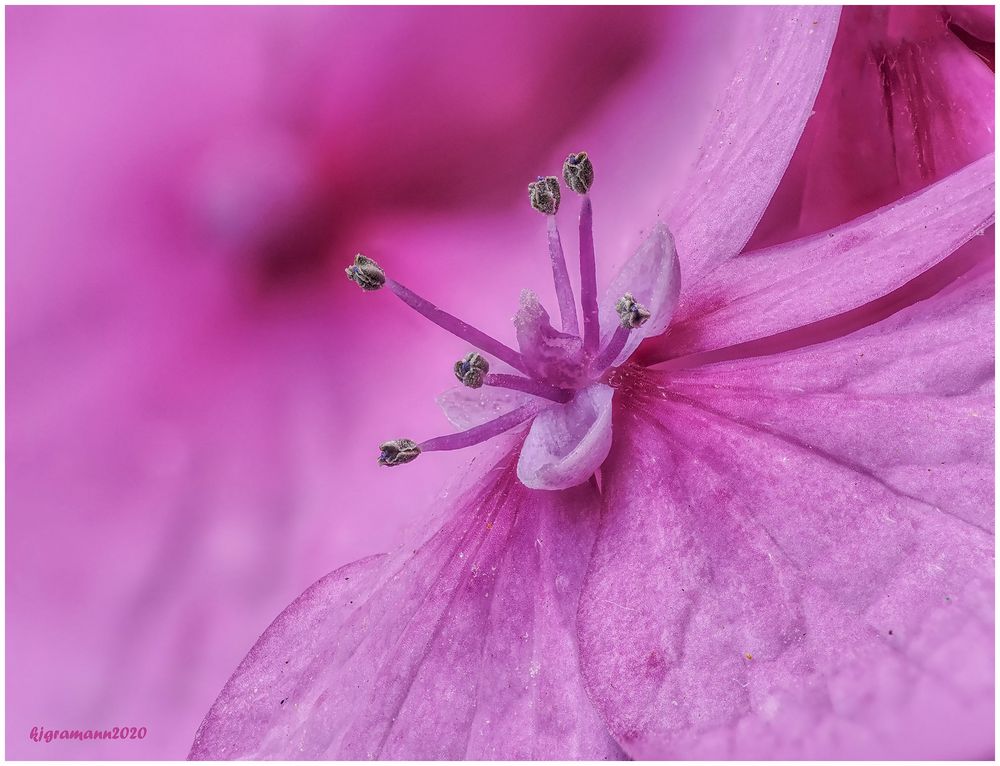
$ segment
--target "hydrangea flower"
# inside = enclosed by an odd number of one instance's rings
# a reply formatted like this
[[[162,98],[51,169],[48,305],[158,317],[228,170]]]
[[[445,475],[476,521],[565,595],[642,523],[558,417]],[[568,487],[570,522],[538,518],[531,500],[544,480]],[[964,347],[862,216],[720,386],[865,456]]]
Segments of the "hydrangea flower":
[[[589,93],[582,117],[604,113],[617,92],[669,46],[686,65],[659,68],[661,88],[682,78],[700,84],[704,60],[726,54],[735,22],[716,24],[709,52],[707,25],[698,9],[262,7],[250,8],[79,8],[22,6],[8,11],[8,207],[7,426],[9,559],[8,620],[10,731],[23,732],[45,720],[87,729],[97,720],[149,724],[150,736],[128,742],[128,758],[182,758],[204,711],[262,624],[329,566],[387,546],[405,519],[395,502],[398,481],[364,482],[384,471],[336,442],[370,442],[401,421],[342,405],[379,391],[380,380],[341,374],[350,365],[372,370],[386,352],[407,366],[435,351],[434,335],[361,351],[339,333],[352,319],[353,285],[340,277],[345,249],[399,228],[400,218],[469,220],[493,210],[539,163],[529,152],[494,170],[495,187],[454,179],[528,119],[539,156],[562,135],[568,110],[580,116],[576,90]],[[121,742],[61,740],[45,746],[48,758],[122,758]],[[436,492],[449,469],[444,459],[405,476],[417,512]],[[11,759],[37,758],[39,745],[18,734],[7,742]],[[430,378],[425,409],[406,423],[439,427]],[[365,514],[329,513],[365,500]],[[572,88],[560,76],[573,59]]]
[[[378,461],[388,466],[488,439],[474,471],[443,497],[441,525],[413,546],[355,562],[317,582],[277,618],[231,678],[197,734],[191,757],[496,758],[976,756],[992,748],[992,264],[983,234],[994,222],[992,154],[905,198],[829,231],[741,256],[808,119],[837,25],[837,10],[777,11],[769,37],[748,56],[713,123],[685,192],[598,300],[592,243],[589,158],[571,154],[564,172],[568,186],[583,195],[580,217],[581,323],[576,316],[556,222],[559,184],[545,177],[529,187],[533,205],[546,215],[562,328],[556,331],[534,294],[526,294],[515,320],[517,351],[434,306],[361,255],[347,275],[365,289],[387,290],[476,347],[454,366],[462,385],[441,399],[450,419],[465,431],[421,442],[399,439],[384,443]]]

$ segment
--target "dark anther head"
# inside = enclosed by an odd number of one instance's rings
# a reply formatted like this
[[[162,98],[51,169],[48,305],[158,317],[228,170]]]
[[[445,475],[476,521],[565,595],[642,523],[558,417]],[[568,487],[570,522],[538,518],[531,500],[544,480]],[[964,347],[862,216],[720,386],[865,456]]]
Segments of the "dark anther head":
[[[480,388],[483,384],[483,379],[489,371],[489,363],[480,353],[472,352],[467,355],[462,359],[455,363],[454,370],[456,378],[464,385],[471,388]]]
[[[353,264],[345,269],[347,276],[365,291],[374,291],[380,289],[385,283],[385,273],[374,261],[361,254],[357,254]]]
[[[646,308],[637,302],[631,293],[625,293],[616,303],[615,307],[621,321],[621,326],[627,329],[634,329],[642,325],[650,318],[651,314]]]
[[[531,205],[534,209],[546,215],[554,215],[558,212],[561,197],[558,179],[552,175],[548,177],[539,177],[537,181],[529,184],[528,188]]]
[[[409,439],[397,439],[380,444],[378,464],[384,466],[395,466],[413,461],[420,454],[421,450],[415,442]]]
[[[592,185],[594,178],[594,171],[593,166],[586,152],[579,152],[568,156],[563,165],[563,174],[566,185],[574,191],[580,194],[587,194]]]

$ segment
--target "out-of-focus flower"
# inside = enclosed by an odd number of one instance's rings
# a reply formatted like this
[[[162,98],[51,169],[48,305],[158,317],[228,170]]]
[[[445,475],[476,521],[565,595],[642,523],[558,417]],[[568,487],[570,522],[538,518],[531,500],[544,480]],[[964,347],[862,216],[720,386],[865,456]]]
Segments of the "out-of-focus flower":
[[[829,231],[738,257],[770,200],[811,113],[837,26],[836,9],[775,9],[722,99],[691,177],[665,219],[674,234],[683,288],[673,312],[677,272],[667,229],[658,221],[608,292],[620,301],[624,334],[612,330],[610,301],[597,331],[588,199],[583,203],[580,231],[582,326],[563,310],[563,333],[554,330],[532,296],[517,317],[519,353],[449,317],[388,277],[385,284],[414,308],[570,401],[546,407],[529,428],[491,441],[475,472],[442,498],[442,520],[423,541],[339,569],[307,590],[267,630],[230,680],[198,731],[191,757],[423,758],[812,757],[977,756],[992,743],[992,261],[982,235],[994,221],[994,157],[983,157],[914,194]],[[529,383],[499,397],[489,375],[443,401],[453,422],[481,423],[486,413],[517,421]],[[548,235],[560,309],[565,305],[555,227]],[[381,463],[414,457],[419,443],[384,447]],[[610,371],[589,361],[604,354],[617,362]],[[450,448],[484,426],[464,433],[443,438]]]
[[[370,9],[15,8],[8,11],[7,235],[8,653],[8,756],[37,757],[40,747],[21,734],[35,725],[89,728],[128,723],[149,727],[144,741],[47,744],[46,757],[177,757],[264,615],[273,613],[330,565],[394,543],[396,526],[410,522],[450,468],[447,458],[404,478],[387,477],[349,445],[369,442],[392,425],[436,428],[433,378],[410,386],[417,403],[407,414],[359,409],[356,403],[398,389],[383,373],[386,347],[360,346],[340,331],[355,313],[349,286],[329,274],[347,247],[377,239],[406,219],[411,239],[455,209],[471,220],[496,216],[497,205],[573,127],[597,118],[620,91],[654,64],[663,93],[694,86],[726,56],[733,25],[720,15],[708,24],[697,11],[646,9]],[[531,150],[493,163],[491,184],[481,183],[482,162],[525,125],[532,125]],[[400,368],[416,367],[438,347],[430,331],[391,348]],[[514,258],[490,270],[496,290],[519,285],[522,262]],[[404,482],[414,507],[401,513],[396,502]]]

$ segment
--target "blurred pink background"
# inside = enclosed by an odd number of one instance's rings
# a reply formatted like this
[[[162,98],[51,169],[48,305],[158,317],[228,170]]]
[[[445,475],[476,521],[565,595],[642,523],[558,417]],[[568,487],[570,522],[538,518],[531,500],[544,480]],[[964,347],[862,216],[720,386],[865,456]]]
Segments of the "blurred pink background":
[[[711,9],[335,8],[16,8],[7,8],[7,757],[12,758],[183,758],[204,713],[236,665],[273,617],[316,578],[353,559],[390,548],[420,519],[443,482],[468,456],[444,452],[405,470],[386,471],[375,464],[378,442],[399,436],[430,437],[449,429],[433,398],[452,384],[450,366],[466,349],[386,296],[363,296],[342,274],[356,251],[373,256],[402,281],[505,339],[521,287],[552,299],[542,219],[527,204],[526,185],[539,174],[554,174],[568,151],[588,150],[599,165],[594,193],[601,274],[611,273],[636,237],[615,211],[639,208],[651,217],[678,186],[756,10]],[[795,175],[758,234],[773,241],[871,209],[987,152],[993,136],[983,129],[931,173],[873,176],[863,195],[844,191],[836,208],[806,209],[802,201],[815,145],[827,149],[841,132],[818,133],[793,161]],[[142,741],[33,743],[27,736],[32,726],[60,729],[147,726]],[[623,194],[641,175],[653,193]],[[833,146],[843,178],[855,175]]]

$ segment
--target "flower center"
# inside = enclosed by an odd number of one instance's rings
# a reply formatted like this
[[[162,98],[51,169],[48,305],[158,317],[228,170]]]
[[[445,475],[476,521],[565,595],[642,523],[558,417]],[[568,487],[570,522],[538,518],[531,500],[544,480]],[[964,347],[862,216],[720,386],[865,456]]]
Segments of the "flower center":
[[[552,327],[547,313],[532,293],[525,292],[515,323],[520,351],[516,350],[449,313],[390,278],[378,264],[360,253],[344,272],[367,293],[388,287],[398,298],[431,321],[477,348],[454,364],[454,375],[463,385],[476,389],[486,386],[516,390],[536,399],[478,427],[417,443],[409,439],[398,439],[380,444],[379,464],[389,466],[410,462],[422,452],[457,449],[485,441],[536,416],[542,409],[571,401],[576,391],[606,377],[627,344],[629,333],[649,320],[651,313],[627,292],[614,305],[620,324],[601,347],[591,201],[588,193],[594,181],[593,165],[586,152],[570,154],[563,166],[564,184],[582,197],[579,220],[582,338],[576,305],[555,217],[561,201],[560,186],[556,177],[540,177],[528,186],[531,206],[546,216],[548,246],[562,326],[561,332]],[[508,365],[514,372],[492,371],[488,356]]]

